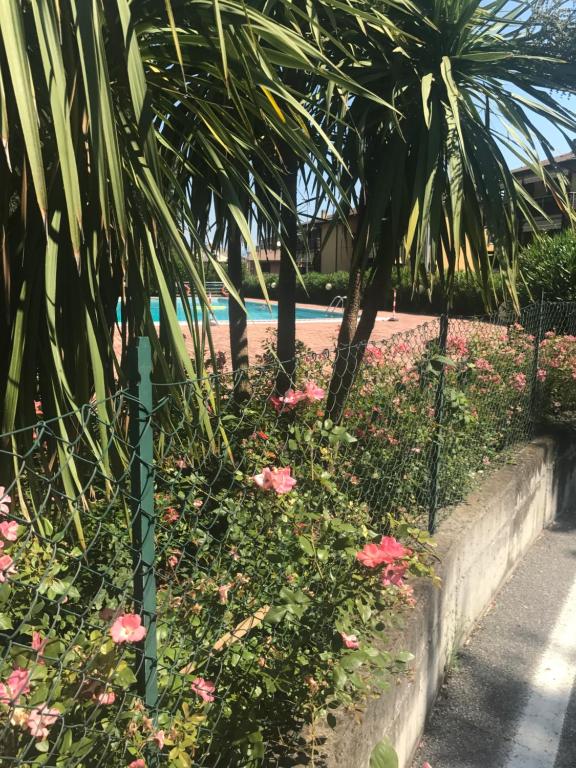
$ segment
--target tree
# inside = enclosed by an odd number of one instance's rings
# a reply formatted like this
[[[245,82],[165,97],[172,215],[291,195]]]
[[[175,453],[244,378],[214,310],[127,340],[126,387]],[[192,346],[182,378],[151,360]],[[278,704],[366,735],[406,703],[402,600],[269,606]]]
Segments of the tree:
[[[576,46],[576,8],[571,0],[535,0],[532,6],[532,12],[530,30],[538,45],[546,48],[554,56],[569,61],[574,61]]]
[[[548,89],[556,87],[575,92],[574,66],[553,60],[529,31],[529,4],[482,6],[478,0],[426,0],[418,4],[418,12],[405,12],[401,6],[389,6],[383,28],[373,24],[358,36],[357,44],[371,64],[366,80],[394,111],[358,96],[352,100],[348,122],[357,128],[349,134],[344,157],[352,171],[351,191],[360,184],[359,224],[350,279],[349,299],[341,329],[327,409],[332,418],[339,419],[371,333],[385,286],[403,243],[409,255],[414,274],[427,279],[423,255],[429,253],[449,304],[457,258],[466,252],[467,266],[477,274],[489,307],[491,260],[486,247],[486,229],[495,241],[497,263],[508,275],[508,286],[513,296],[518,218],[532,220],[538,204],[530,200],[509,169],[502,150],[506,147],[523,164],[530,166],[568,207],[567,191],[538,160],[538,146],[551,156],[549,141],[530,121],[533,112],[551,121],[569,137],[576,129],[573,113],[555,102]],[[362,316],[358,324],[362,278],[366,278]],[[375,247],[375,266],[368,272],[367,255]],[[487,120],[486,101],[493,119]]]
[[[242,238],[240,229],[237,223],[230,216],[228,227],[228,273],[231,283],[236,290],[239,301],[231,296],[229,300],[229,333],[232,367],[234,379],[234,395],[236,402],[241,403],[250,397],[249,369],[249,355],[246,312],[243,305],[244,299],[242,284],[243,277],[242,262]]]
[[[186,300],[186,282],[204,309],[207,301],[202,278],[204,259],[212,258],[205,237],[211,202],[217,198],[222,212],[228,211],[248,241],[251,236],[237,198],[252,167],[246,148],[254,144],[251,123],[255,115],[277,139],[285,140],[295,124],[277,120],[280,101],[300,105],[274,76],[280,67],[313,67],[325,58],[318,48],[253,8],[227,0],[219,0],[216,14],[213,0],[169,0],[164,4],[146,0],[79,3],[74,0],[7,0],[0,19],[0,122],[4,151],[1,155],[0,235],[3,245],[0,290],[4,299],[0,322],[0,354],[5,364],[0,375],[3,431],[34,422],[34,399],[42,398],[45,415],[56,416],[95,397],[103,425],[108,424],[107,397],[125,383],[124,361],[128,344],[140,333],[151,336],[157,378],[202,380],[209,333],[207,323],[198,323]],[[186,349],[175,309],[176,294],[182,298],[194,349],[192,360]],[[161,309],[161,333],[151,313],[149,297],[158,292]],[[205,411],[206,394],[198,389],[194,407]],[[257,200],[249,187],[247,199],[265,212],[267,200]]]
[[[215,215],[216,226],[210,242],[214,250],[228,239],[235,278],[228,272],[232,294],[230,299],[232,363],[237,380],[246,383],[246,374],[240,374],[247,361],[245,314],[241,306],[240,237],[253,249],[246,211],[250,211],[259,231],[275,232],[282,244],[282,261],[278,332],[278,356],[287,364],[280,369],[279,380],[284,376],[283,392],[292,380],[295,361],[295,260],[297,221],[296,202],[298,170],[307,162],[321,183],[329,167],[325,157],[327,138],[314,120],[318,109],[307,88],[312,80],[326,84],[338,73],[311,34],[305,35],[295,22],[291,3],[279,3],[261,8],[255,2],[256,9],[248,8],[250,35],[241,23],[242,9],[223,6],[219,10],[227,22],[223,26],[220,50],[212,45],[197,46],[196,37],[181,34],[180,47],[184,88],[172,80],[172,92],[158,123],[173,162],[171,170],[178,181],[178,189],[185,190],[190,212],[183,211],[184,220],[188,216],[188,227],[206,236],[210,215]],[[172,9],[181,29],[197,25],[195,4],[172,0]],[[154,78],[166,81],[167,44],[165,35],[161,46],[152,46],[158,64]],[[192,76],[200,65],[203,77]],[[226,141],[214,141],[214,136],[226,137]],[[317,23],[314,31],[323,33]],[[263,276],[259,274],[265,295]]]

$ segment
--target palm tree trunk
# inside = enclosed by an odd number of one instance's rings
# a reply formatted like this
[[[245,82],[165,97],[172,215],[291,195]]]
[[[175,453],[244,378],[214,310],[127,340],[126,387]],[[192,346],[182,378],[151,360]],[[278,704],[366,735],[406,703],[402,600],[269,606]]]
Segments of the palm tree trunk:
[[[298,164],[296,158],[293,154],[288,160],[288,171],[286,179],[287,197],[282,212],[282,227],[283,235],[278,286],[278,325],[277,354],[281,365],[278,371],[275,388],[278,394],[283,394],[294,382],[296,362],[296,330],[295,325],[296,303],[296,271],[294,263],[296,256],[298,228],[298,222],[296,206],[297,194]]]
[[[366,206],[363,198],[365,193],[365,188],[358,209],[358,226],[353,238],[354,239],[352,257],[347,292],[347,298],[342,321],[339,331],[337,346],[338,350],[348,347],[351,343],[355,333],[362,300],[362,283],[368,252],[371,246],[370,236],[367,228],[368,226]]]
[[[394,260],[392,252],[391,257],[380,262],[373,273],[372,278],[365,291],[362,313],[351,341],[345,346],[338,346],[335,362],[329,389],[326,411],[327,415],[336,423],[340,423],[347,398],[356,379],[357,374],[362,363],[366,346],[371,336],[386,287],[390,282]]]
[[[341,325],[339,331],[337,345],[338,349],[346,347],[350,345],[355,334],[357,325],[359,312],[361,307],[363,268],[359,265],[353,265],[350,270],[347,292],[347,298]]]
[[[239,226],[234,219],[230,217],[229,226],[228,249],[228,273],[230,281],[242,301],[241,305],[233,296],[229,296],[229,331],[231,359],[234,381],[233,399],[238,403],[244,402],[251,397],[251,390],[248,373],[249,365],[249,358],[247,328],[247,316],[243,305],[244,301],[242,282],[242,240]]]

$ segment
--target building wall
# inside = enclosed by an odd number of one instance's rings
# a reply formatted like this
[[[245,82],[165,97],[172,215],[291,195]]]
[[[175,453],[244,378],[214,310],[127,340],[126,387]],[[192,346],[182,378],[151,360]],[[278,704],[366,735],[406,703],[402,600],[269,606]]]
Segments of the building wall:
[[[341,270],[349,271],[352,262],[353,242],[351,232],[341,224],[335,226],[329,221],[321,222],[322,234],[319,271],[325,274]],[[466,255],[470,264],[470,245],[466,242],[466,254],[463,250],[457,259],[456,270],[463,271],[466,267]],[[358,217],[354,214],[349,220],[351,230],[355,233],[358,225]],[[429,253],[425,255],[426,268],[433,268]],[[405,264],[405,253],[400,253],[399,260],[401,264]],[[445,266],[449,263],[445,257]]]
[[[325,274],[338,271],[349,271],[352,262],[353,240],[352,233],[356,232],[358,216],[355,214],[349,217],[349,223],[351,232],[341,224],[334,225],[331,220],[321,221],[321,231],[320,262],[319,271]]]
[[[260,265],[262,272],[266,274],[279,274],[280,266],[280,248],[270,249],[259,247],[256,250],[255,255]],[[253,275],[256,274],[256,269],[252,255],[249,254],[246,261],[246,265],[248,273]]]
[[[553,196],[546,188],[541,179],[528,169],[521,169],[515,172],[516,177],[526,189],[529,194],[536,200],[547,215],[548,219],[535,214],[535,222],[539,231],[552,235],[556,234],[570,226],[570,220],[568,216],[562,213]],[[556,159],[558,164],[568,181],[568,187],[572,194],[572,206],[575,207],[576,197],[576,158],[572,155],[567,155]],[[527,244],[533,239],[534,234],[529,223],[520,221],[519,228],[519,239],[522,244]]]

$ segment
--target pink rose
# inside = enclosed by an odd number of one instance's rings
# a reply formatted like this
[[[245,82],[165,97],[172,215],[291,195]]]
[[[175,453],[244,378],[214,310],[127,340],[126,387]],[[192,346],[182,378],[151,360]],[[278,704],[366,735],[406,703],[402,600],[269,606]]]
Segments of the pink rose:
[[[468,354],[468,350],[467,341],[464,337],[448,336],[447,344],[449,351],[453,352],[460,355],[460,356],[464,356]]]
[[[291,477],[291,467],[285,467],[277,469],[275,467],[272,471],[272,486],[275,492],[279,495],[290,492],[297,482],[294,478]]]
[[[391,563],[395,560],[402,558],[410,554],[410,550],[407,549],[393,537],[389,536],[383,536],[379,544],[372,543],[365,545],[363,549],[355,555],[358,561],[368,568],[375,568],[382,564]]]
[[[41,634],[33,630],[31,646],[32,650],[36,651],[38,655],[42,654],[48,642],[48,638],[43,638]]]
[[[296,391],[292,389],[288,389],[283,396],[274,396],[270,397],[270,401],[277,412],[280,412],[284,410],[292,410],[301,400],[306,399],[306,394],[300,391]]]
[[[378,545],[373,543],[370,543],[365,545],[363,549],[359,552],[356,555],[357,560],[363,565],[368,568],[375,568],[384,563],[381,551]]]
[[[20,695],[27,694],[31,691],[29,685],[31,673],[27,670],[22,668],[15,668],[7,679],[7,686],[11,693],[11,697],[15,702],[19,697]]]
[[[172,524],[178,521],[180,516],[177,510],[173,507],[168,507],[165,512],[163,516],[163,520],[165,523]]]
[[[162,750],[164,748],[165,740],[165,734],[164,730],[159,730],[154,734],[152,738],[156,743],[158,747],[159,750]]]
[[[511,383],[512,387],[516,389],[517,391],[521,391],[525,389],[526,385],[526,375],[523,373],[518,373],[512,376]]]
[[[13,542],[17,540],[18,536],[18,529],[19,527],[16,521],[11,520],[9,521],[4,521],[0,523],[0,535],[7,541]]]
[[[128,766],[128,768],[146,768],[146,763],[144,759],[140,758],[131,762]]]
[[[183,555],[182,550],[174,548],[170,550],[170,554],[167,560],[168,565],[172,568],[176,568],[180,561]]]
[[[385,562],[391,562],[396,559],[399,559],[408,555],[410,551],[404,547],[401,543],[391,536],[382,536],[380,543],[379,548],[385,558]]]
[[[365,350],[365,357],[368,363],[377,363],[383,360],[383,353],[381,349],[373,344],[369,344]]]
[[[257,486],[263,490],[270,490],[272,487],[272,483],[271,479],[272,475],[272,471],[269,467],[265,467],[260,474],[256,475],[252,478]]]
[[[253,481],[264,491],[273,490],[279,495],[290,492],[297,482],[291,475],[291,467],[279,468],[273,468],[265,467],[260,474],[253,476]]]
[[[474,364],[476,369],[485,371],[489,372],[493,372],[494,368],[490,362],[483,358],[478,358]]]
[[[391,585],[399,587],[403,586],[403,578],[407,569],[407,564],[403,563],[398,563],[396,564],[387,564],[385,568],[382,571],[380,576],[382,585],[385,586],[391,586]]]
[[[2,555],[0,558],[0,583],[5,582],[8,576],[15,573],[16,569],[13,563],[14,563],[13,558],[8,555]]]
[[[128,613],[120,616],[113,624],[110,629],[111,636],[114,642],[118,644],[126,642],[139,642],[146,636],[146,629],[142,624],[141,618],[138,614]]]
[[[355,634],[347,634],[341,631],[340,635],[344,644],[346,648],[353,649],[359,649],[359,642]]]
[[[112,691],[105,691],[107,692],[102,692],[98,694],[94,694],[93,699],[101,705],[105,706],[112,705],[116,699],[116,694]]]
[[[192,681],[191,686],[192,690],[206,702],[213,702],[215,699],[214,693],[215,691],[215,687],[214,683],[208,681],[201,677],[197,677]]]
[[[48,728],[54,724],[60,715],[60,712],[56,709],[47,707],[45,703],[34,708],[30,713],[28,719],[27,726],[32,736],[38,740],[43,741],[47,739],[49,734]]]
[[[312,381],[307,381],[304,385],[304,393],[307,399],[311,402],[316,401],[320,401],[324,398],[325,390]]]

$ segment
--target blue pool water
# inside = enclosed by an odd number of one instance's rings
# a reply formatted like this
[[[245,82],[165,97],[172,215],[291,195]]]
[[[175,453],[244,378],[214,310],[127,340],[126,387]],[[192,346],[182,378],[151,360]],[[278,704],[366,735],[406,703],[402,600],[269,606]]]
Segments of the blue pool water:
[[[248,320],[264,322],[278,320],[278,306],[274,301],[269,308],[265,303],[247,300],[246,305]],[[338,319],[342,317],[342,313],[297,306],[296,311],[296,320]],[[215,297],[211,299],[212,312],[218,322],[225,323],[229,322],[228,305],[228,298]],[[159,298],[151,298],[151,314],[154,322],[159,322],[160,317]],[[186,321],[182,300],[178,297],[176,305],[178,320],[182,322]],[[192,308],[192,299],[188,299]],[[199,315],[202,313],[199,307]]]

